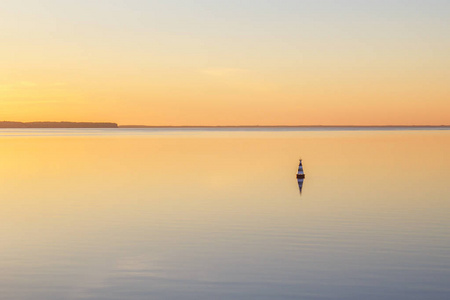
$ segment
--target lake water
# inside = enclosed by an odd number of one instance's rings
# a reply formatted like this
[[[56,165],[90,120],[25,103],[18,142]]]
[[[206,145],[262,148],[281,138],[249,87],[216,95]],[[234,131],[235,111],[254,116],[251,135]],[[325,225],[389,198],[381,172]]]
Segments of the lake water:
[[[185,300],[222,299],[450,299],[450,130],[284,129],[261,129],[74,129],[68,130],[0,129],[0,299],[60,300],[65,299],[181,299]],[[306,176],[301,193],[295,176],[299,158],[303,159]]]

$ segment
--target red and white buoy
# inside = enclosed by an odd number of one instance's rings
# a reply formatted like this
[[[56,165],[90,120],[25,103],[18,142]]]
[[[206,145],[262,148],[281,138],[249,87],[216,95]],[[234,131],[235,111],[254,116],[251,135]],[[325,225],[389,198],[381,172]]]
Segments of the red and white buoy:
[[[302,164],[302,160],[300,158],[298,169],[297,178],[305,178],[305,174],[304,173]]]

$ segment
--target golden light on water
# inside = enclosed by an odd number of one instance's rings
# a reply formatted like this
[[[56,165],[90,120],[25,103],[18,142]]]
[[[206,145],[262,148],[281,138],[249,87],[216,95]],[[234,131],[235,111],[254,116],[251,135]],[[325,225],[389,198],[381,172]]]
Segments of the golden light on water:
[[[69,293],[75,298],[100,299],[120,299],[125,292],[130,299],[156,294],[155,299],[176,299],[179,294],[191,294],[197,299],[210,299],[210,294],[242,299],[259,299],[260,295],[283,295],[286,291],[301,298],[306,289],[314,291],[319,299],[329,299],[331,294],[348,295],[348,289],[364,298],[374,293],[372,286],[377,286],[376,293],[382,297],[417,294],[417,281],[427,281],[426,292],[433,300],[447,292],[449,224],[448,186],[450,161],[447,151],[450,145],[448,130],[288,130],[284,129],[254,130],[62,129],[3,129],[1,133],[0,164],[0,217],[2,221],[0,251],[0,288],[7,299],[60,299]],[[306,176],[301,195],[295,177],[299,157],[303,159]]]

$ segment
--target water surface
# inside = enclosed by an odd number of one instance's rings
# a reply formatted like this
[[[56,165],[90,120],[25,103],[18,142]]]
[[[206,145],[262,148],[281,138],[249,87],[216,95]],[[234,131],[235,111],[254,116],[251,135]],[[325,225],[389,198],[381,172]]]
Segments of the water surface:
[[[448,299],[450,295],[450,155],[450,130],[327,130],[278,129],[269,130],[145,129],[10,129],[0,130],[0,220],[0,299],[44,300],[77,299],[417,299]],[[301,193],[295,175],[299,158],[303,159],[306,176]]]

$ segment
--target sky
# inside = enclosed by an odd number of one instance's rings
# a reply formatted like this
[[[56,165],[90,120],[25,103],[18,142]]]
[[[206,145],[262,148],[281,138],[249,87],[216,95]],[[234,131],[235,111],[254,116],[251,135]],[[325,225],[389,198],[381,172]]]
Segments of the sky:
[[[446,0],[223,0],[3,0],[0,9],[0,121],[110,121],[125,125],[418,125],[450,125],[450,1]]]

